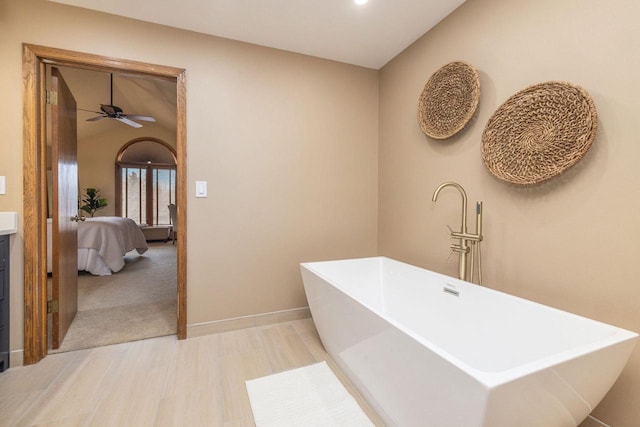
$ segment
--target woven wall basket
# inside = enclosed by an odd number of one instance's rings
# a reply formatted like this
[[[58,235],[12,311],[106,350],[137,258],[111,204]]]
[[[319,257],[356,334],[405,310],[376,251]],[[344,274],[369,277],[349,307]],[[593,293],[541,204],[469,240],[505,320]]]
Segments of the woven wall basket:
[[[478,74],[472,66],[463,62],[456,61],[448,64],[439,69],[429,78],[419,99],[418,112],[418,121],[421,129],[427,136],[437,139],[446,139],[463,129],[472,117],[478,105],[480,93],[480,86]]]
[[[486,125],[482,137],[482,159],[491,173],[500,179],[512,183],[524,185],[535,184],[549,179],[561,173],[579,161],[589,149],[596,135],[597,125],[597,114],[595,106],[588,92],[578,86],[564,82],[551,81],[531,86],[512,96],[496,110]]]

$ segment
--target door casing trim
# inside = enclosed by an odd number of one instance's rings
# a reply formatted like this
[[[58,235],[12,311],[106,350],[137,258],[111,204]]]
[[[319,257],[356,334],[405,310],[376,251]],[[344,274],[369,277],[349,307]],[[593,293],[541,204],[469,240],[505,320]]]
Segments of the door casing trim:
[[[177,169],[176,173],[178,220],[177,249],[177,339],[186,339],[187,306],[186,237],[187,226],[186,212],[186,69],[177,68],[35,45],[24,43],[23,48],[23,228],[24,254],[24,365],[36,363],[47,355],[47,335],[46,208],[47,204],[46,183],[45,69],[46,64],[109,72],[121,72],[165,79],[176,83],[176,141]]]

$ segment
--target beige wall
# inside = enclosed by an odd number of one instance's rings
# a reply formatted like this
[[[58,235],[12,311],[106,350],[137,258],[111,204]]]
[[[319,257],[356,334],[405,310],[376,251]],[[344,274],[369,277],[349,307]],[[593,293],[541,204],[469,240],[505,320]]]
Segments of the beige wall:
[[[0,195],[0,210],[22,212],[22,42],[184,68],[187,72],[188,262],[188,325],[198,323],[307,306],[297,264],[302,261],[372,255],[376,254],[377,200],[377,103],[377,71],[120,18],[39,0],[0,0],[0,94],[0,174],[7,177],[7,195]],[[11,239],[12,349],[23,348],[22,230]],[[194,198],[195,179],[209,181],[208,199]]]
[[[380,71],[379,253],[456,276],[457,256],[446,260],[450,241],[446,224],[459,228],[459,196],[452,189],[442,193],[436,205],[430,201],[435,187],[443,181],[454,180],[466,188],[472,210],[476,200],[483,200],[485,211],[483,254],[484,278],[487,286],[636,331],[640,331],[640,290],[635,266],[638,262],[640,166],[639,121],[640,34],[638,30],[639,2],[631,0],[611,2],[566,0],[470,0]],[[582,86],[591,93],[599,113],[599,133],[589,154],[571,171],[545,184],[527,189],[498,181],[486,169],[480,157],[481,135],[489,116],[511,95],[529,85],[550,80],[565,80]],[[416,120],[417,100],[428,77],[441,66],[453,60],[465,60],[479,70],[482,91],[478,112],[466,129],[449,140],[435,141],[422,134]],[[640,349],[638,345],[624,373],[594,415],[613,426],[637,426],[640,419]],[[471,230],[476,221],[470,213]]]
[[[98,211],[95,215],[102,216],[115,215],[116,194],[115,189],[115,163],[117,155],[122,146],[134,139],[142,137],[149,137],[159,139],[176,148],[176,137],[175,132],[156,127],[146,127],[143,135],[135,129],[123,126],[119,126],[108,132],[86,138],[78,141],[78,169],[79,181],[81,196],[85,188],[90,187],[100,189],[102,197],[107,198],[108,206]]]

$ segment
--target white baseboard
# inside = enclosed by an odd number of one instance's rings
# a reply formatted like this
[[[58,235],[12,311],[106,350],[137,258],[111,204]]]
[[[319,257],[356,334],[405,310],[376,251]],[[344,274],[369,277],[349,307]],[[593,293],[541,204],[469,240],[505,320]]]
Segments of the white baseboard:
[[[235,318],[209,322],[205,322],[189,325],[187,325],[187,336],[188,338],[247,328],[262,326],[290,321],[303,319],[312,317],[308,307],[299,308]]]

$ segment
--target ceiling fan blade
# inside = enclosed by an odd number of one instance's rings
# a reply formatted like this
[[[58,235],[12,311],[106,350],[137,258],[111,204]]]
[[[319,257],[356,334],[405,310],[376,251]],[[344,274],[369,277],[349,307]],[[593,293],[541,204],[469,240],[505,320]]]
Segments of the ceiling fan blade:
[[[91,118],[85,120],[87,121],[95,121],[105,118],[105,116],[101,115],[102,116],[98,116]]]
[[[93,112],[91,113],[99,114],[103,114],[103,113],[99,111],[89,110],[85,109],[77,108],[78,111]]]
[[[135,120],[145,121],[152,122],[156,122],[156,119],[153,117],[149,116],[131,115],[127,114],[122,116],[124,116],[124,117]]]
[[[126,124],[135,128],[140,128],[143,126],[140,124],[135,122],[124,117],[115,117],[115,119]]]

